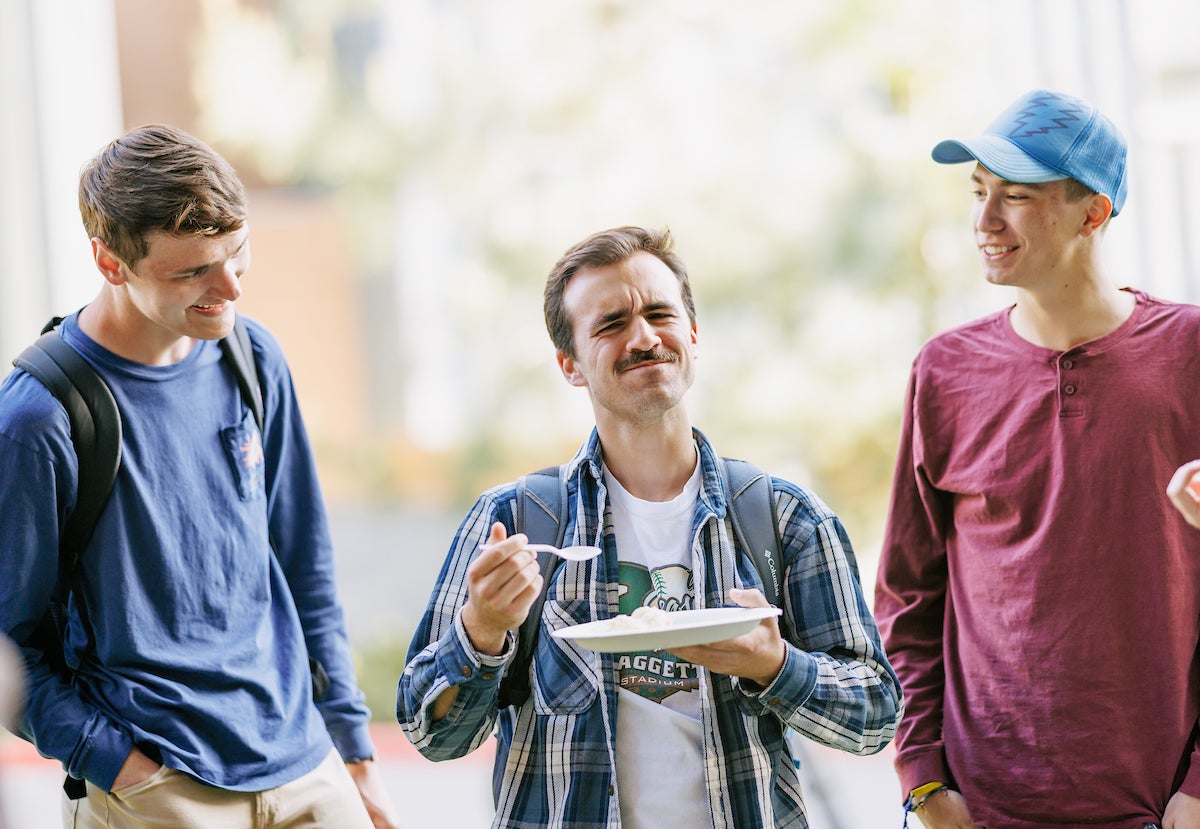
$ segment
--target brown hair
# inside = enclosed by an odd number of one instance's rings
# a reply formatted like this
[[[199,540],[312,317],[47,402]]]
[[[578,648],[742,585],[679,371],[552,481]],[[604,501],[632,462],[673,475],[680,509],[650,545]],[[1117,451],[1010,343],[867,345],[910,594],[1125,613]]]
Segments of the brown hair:
[[[695,305],[686,269],[681,259],[674,253],[674,244],[669,229],[659,231],[635,226],[625,226],[595,233],[568,249],[551,270],[546,283],[544,298],[544,311],[547,328],[555,348],[568,356],[574,357],[573,329],[563,304],[563,297],[567,282],[581,269],[620,264],[641,251],[659,258],[678,277],[683,301],[692,325],[696,323]]]
[[[1073,178],[1069,178],[1065,180],[1065,195],[1068,201],[1074,203],[1098,193],[1093,189]]]
[[[88,238],[98,237],[130,267],[148,253],[147,234],[159,231],[174,235],[218,236],[239,230],[246,221],[245,188],[230,164],[201,140],[171,126],[153,125],[137,128],[110,143],[82,168],[79,184],[79,207]]]

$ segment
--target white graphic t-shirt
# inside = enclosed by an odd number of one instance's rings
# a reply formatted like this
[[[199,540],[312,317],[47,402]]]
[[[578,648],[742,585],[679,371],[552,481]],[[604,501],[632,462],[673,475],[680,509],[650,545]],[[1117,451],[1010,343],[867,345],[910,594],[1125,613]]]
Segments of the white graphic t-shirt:
[[[699,827],[712,824],[705,790],[699,685],[703,669],[662,651],[617,654],[619,689],[616,744],[616,774],[622,825],[628,829],[673,826]],[[633,497],[604,469],[618,554],[619,610],[626,615],[641,605],[672,611],[694,608],[691,543],[693,518],[700,487],[699,461],[683,491],[669,502],[649,502]]]

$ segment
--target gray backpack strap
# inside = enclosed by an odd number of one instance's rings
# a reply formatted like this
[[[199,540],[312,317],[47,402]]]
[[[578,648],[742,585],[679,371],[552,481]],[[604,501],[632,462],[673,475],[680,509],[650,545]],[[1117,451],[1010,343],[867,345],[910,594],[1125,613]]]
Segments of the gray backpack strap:
[[[741,460],[723,458],[722,463],[731,518],[737,545],[752,559],[764,585],[763,592],[768,602],[777,607],[782,607],[783,574],[782,549],[775,510],[775,500],[770,477],[755,465]]]
[[[560,467],[550,467],[521,477],[518,481],[514,520],[514,532],[526,534],[531,542],[552,544],[562,547],[567,523],[567,491]],[[551,553],[539,553],[537,558],[544,584],[517,633],[516,652],[506,669],[500,685],[498,703],[500,707],[523,704],[531,692],[530,670],[533,652],[537,639],[542,610],[551,579],[561,559]]]

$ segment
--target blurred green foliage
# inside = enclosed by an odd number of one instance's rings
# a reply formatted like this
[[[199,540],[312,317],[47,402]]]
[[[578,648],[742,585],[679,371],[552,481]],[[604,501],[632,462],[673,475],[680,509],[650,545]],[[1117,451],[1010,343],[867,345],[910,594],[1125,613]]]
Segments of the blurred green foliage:
[[[406,663],[406,655],[411,633],[407,632],[402,636],[391,633],[386,636],[375,636],[355,646],[355,663],[360,687],[366,696],[366,701],[372,713],[372,721],[396,723],[395,711],[398,681]]]

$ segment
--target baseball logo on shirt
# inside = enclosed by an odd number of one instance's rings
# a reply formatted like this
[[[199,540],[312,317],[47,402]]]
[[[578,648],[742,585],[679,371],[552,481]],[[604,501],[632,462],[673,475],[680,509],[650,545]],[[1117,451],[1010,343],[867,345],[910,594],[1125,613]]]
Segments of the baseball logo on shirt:
[[[693,609],[694,605],[692,571],[684,566],[673,565],[649,571],[642,565],[621,561],[618,569],[620,613],[628,614],[640,606],[656,607],[670,612]],[[683,691],[694,691],[699,688],[698,667],[671,654],[659,651],[620,654],[616,661],[619,686],[652,701],[661,702],[673,694]]]

